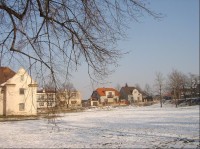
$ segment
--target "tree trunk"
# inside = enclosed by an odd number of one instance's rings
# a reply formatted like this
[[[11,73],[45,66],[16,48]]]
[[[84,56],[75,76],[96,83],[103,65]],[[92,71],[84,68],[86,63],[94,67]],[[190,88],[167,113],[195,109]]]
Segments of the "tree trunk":
[[[162,98],[160,98],[160,105],[162,109]]]
[[[177,109],[177,99],[175,99],[175,104]]]
[[[162,109],[162,102],[161,89],[161,84],[160,87],[160,105]]]

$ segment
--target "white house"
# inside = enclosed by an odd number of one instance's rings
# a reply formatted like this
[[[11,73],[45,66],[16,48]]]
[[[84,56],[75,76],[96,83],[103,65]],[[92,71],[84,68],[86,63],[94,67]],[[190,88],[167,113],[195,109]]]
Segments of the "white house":
[[[125,100],[126,100],[130,103],[137,102],[141,102],[143,101],[142,92],[138,89],[135,87],[130,87],[126,84],[125,86],[121,88],[120,93],[120,99]]]
[[[37,93],[37,108],[52,108],[56,106],[56,94],[55,90],[49,90],[41,89],[43,90],[38,90]]]
[[[26,71],[22,68],[19,69],[17,73],[16,73],[9,68],[7,67],[0,67],[0,115],[8,116],[9,115],[36,115],[37,113],[36,94],[37,88],[37,84]]]
[[[91,106],[105,105],[109,105],[118,103],[119,101],[119,95],[120,95],[118,91],[112,88],[98,88],[94,91],[93,92],[91,96],[91,99],[89,101]]]

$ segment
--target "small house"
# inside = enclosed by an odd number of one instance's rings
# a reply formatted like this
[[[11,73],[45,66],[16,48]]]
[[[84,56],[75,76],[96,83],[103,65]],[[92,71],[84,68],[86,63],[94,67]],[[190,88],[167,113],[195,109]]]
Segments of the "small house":
[[[120,95],[118,91],[112,88],[98,88],[94,91],[93,92],[91,96],[91,101],[90,99],[91,104],[90,104],[91,106],[106,105],[110,105],[115,104],[119,102],[119,97]]]
[[[135,87],[128,86],[127,83],[125,86],[120,89],[120,100],[125,100],[129,102],[130,103],[138,102],[142,102],[143,101],[142,96],[142,92],[138,89]]]

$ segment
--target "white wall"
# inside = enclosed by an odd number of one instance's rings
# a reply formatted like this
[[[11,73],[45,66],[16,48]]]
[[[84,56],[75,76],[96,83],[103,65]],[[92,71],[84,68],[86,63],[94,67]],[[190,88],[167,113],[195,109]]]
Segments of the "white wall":
[[[6,115],[36,115],[37,113],[36,97],[37,85],[32,79],[26,72],[22,67],[12,78],[7,81],[5,85],[6,87],[6,93],[5,91],[6,97]],[[20,108],[19,110],[20,104],[24,104],[24,109],[20,110]],[[24,94],[20,94],[20,88],[23,88],[24,90]]]
[[[142,94],[138,92],[140,91],[136,90],[138,89],[134,89],[132,93],[133,94],[133,98],[134,102],[141,102],[142,100]]]

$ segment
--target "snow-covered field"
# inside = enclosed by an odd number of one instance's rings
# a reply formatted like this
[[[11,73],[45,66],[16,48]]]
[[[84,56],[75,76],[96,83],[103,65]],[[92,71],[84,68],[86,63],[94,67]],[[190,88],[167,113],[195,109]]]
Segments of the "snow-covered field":
[[[0,148],[74,148],[146,148],[172,148],[170,147],[179,148],[199,148],[199,106],[182,107],[176,108],[169,105],[165,105],[161,109],[157,103],[156,105],[145,107],[134,107],[130,106],[126,107],[109,108],[101,110],[99,109],[90,109],[84,112],[62,114],[62,116],[56,119],[56,125],[48,122],[46,119],[21,121],[0,122]]]

